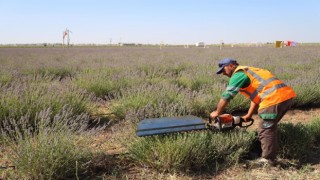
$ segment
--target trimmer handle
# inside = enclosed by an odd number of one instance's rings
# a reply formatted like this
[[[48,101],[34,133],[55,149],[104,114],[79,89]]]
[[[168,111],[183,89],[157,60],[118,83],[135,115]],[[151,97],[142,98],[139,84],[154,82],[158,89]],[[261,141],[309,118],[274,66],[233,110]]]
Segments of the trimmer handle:
[[[209,124],[213,123],[212,122],[212,119],[210,115],[209,116]]]
[[[241,116],[240,118],[240,122],[239,126],[242,128],[246,128],[250,126],[254,123],[254,119],[252,119],[252,118],[247,121],[245,121]],[[248,123],[250,124],[243,125],[243,123]]]
[[[211,123],[216,123],[217,121],[216,117],[215,119],[214,119],[210,117],[210,114],[209,117],[209,123],[206,124],[207,128],[211,129],[215,129],[213,124]]]
[[[211,118],[209,114],[209,124],[212,124],[213,121],[214,123],[217,122],[218,118],[217,116],[215,119],[213,119]]]

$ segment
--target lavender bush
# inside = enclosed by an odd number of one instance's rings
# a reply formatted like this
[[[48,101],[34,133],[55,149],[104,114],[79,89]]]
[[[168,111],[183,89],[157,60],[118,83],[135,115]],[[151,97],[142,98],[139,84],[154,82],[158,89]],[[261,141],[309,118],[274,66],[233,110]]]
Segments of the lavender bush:
[[[129,154],[136,162],[156,169],[160,171],[190,171],[221,170],[223,165],[222,164],[234,165],[239,162],[244,155],[249,151],[250,146],[255,138],[254,132],[249,132],[234,131],[227,133],[199,132],[195,133],[185,133],[163,136],[156,136],[137,139],[129,144]],[[216,169],[220,165],[221,169]]]
[[[270,47],[240,47],[220,49],[216,47],[206,48],[192,48],[186,49],[179,47],[171,47],[160,50],[154,47],[143,47],[137,48],[123,47],[71,48],[67,49],[59,48],[1,48],[0,60],[2,65],[1,82],[2,109],[0,113],[0,118],[19,117],[28,111],[37,112],[42,109],[51,106],[57,111],[66,103],[74,107],[75,113],[89,112],[88,107],[97,107],[93,104],[100,104],[102,99],[107,106],[109,114],[118,119],[124,119],[129,113],[136,112],[139,118],[190,114],[205,117],[213,110],[228,82],[228,78],[216,75],[217,62],[224,57],[231,57],[237,59],[240,64],[259,67],[269,69],[287,84],[293,87],[298,95],[295,107],[320,106],[319,77],[314,75],[320,70],[315,64],[319,63],[319,46],[301,47],[277,49]],[[248,107],[248,100],[239,95],[227,107],[226,112],[231,113],[235,111],[245,111]],[[95,97],[91,98],[91,92]]]
[[[1,105],[0,114],[0,131],[6,128],[16,128],[8,122],[11,119],[19,119],[27,114],[28,114],[29,119],[24,118],[25,121],[28,121],[30,126],[34,125],[33,121],[37,113],[47,108],[51,108],[54,114],[62,110],[63,107],[67,105],[71,106],[74,114],[80,114],[89,111],[90,95],[79,89],[73,86],[70,86],[66,84],[61,84],[61,82],[56,80],[51,81],[46,78],[40,77],[25,77],[27,78],[18,79],[11,83],[10,85],[4,86],[0,89],[0,107]],[[48,78],[51,79],[51,76]]]
[[[8,149],[6,156],[10,159],[17,170],[15,174],[12,174],[12,178],[17,179],[53,179],[78,178],[84,175],[89,176],[86,172],[90,161],[95,157],[95,153],[90,149],[91,137],[100,132],[101,132],[102,128],[93,128],[88,131],[88,123],[89,115],[83,113],[79,115],[74,115],[72,108],[65,106],[56,115],[51,108],[45,109],[36,114],[36,115],[33,119],[34,126],[30,126],[30,114],[27,114],[19,119],[9,119],[10,124],[21,128],[18,130],[9,128],[2,131],[1,136],[8,145],[7,149]]]
[[[43,157],[48,153],[54,153],[49,149],[60,149],[51,142],[58,142],[66,145],[61,149],[70,149],[67,153],[50,157],[53,159],[66,160],[66,164],[77,164],[76,162],[85,162],[93,156],[84,148],[78,151],[76,142],[81,142],[81,137],[77,131],[56,131],[54,124],[61,113],[66,111],[65,107],[71,108],[67,111],[74,120],[78,120],[84,114],[91,118],[83,118],[87,121],[94,116],[102,117],[96,108],[106,109],[113,119],[130,121],[135,122],[149,117],[177,116],[190,114],[205,117],[213,110],[228,82],[228,78],[216,75],[217,64],[220,59],[227,57],[236,58],[241,65],[255,66],[271,70],[275,75],[294,88],[298,95],[296,99],[295,107],[318,107],[320,103],[320,80],[318,75],[320,58],[320,46],[300,46],[289,48],[276,49],[267,45],[267,47],[239,47],[219,49],[218,47],[185,49],[181,47],[167,47],[161,50],[155,47],[108,47],[66,48],[0,48],[0,131],[2,135],[0,141],[13,145],[16,157],[12,157],[16,164],[20,164],[22,174],[32,172],[31,177],[36,178],[39,172],[47,175],[43,177],[54,177],[61,178],[56,173],[61,172],[57,166],[49,163],[42,167],[40,158],[33,160],[28,158],[28,154],[24,154],[25,158],[19,156],[22,147],[30,150],[29,155]],[[239,95],[227,107],[226,112],[245,111],[248,107],[248,100]],[[47,120],[51,122],[44,129],[39,126],[39,117],[46,109],[50,109]],[[47,144],[41,135],[51,128]],[[178,168],[182,167],[189,168],[187,161],[181,161],[180,165],[174,166]],[[72,129],[73,123],[65,123],[62,129]],[[30,160],[34,164],[33,169],[28,169]],[[81,157],[73,153],[83,154],[84,161],[80,161]],[[65,118],[58,118],[62,122],[70,122]],[[76,168],[72,165],[71,175]],[[62,158],[68,154],[70,159]],[[232,155],[235,159],[240,156]],[[176,156],[181,159],[188,159],[180,157]]]

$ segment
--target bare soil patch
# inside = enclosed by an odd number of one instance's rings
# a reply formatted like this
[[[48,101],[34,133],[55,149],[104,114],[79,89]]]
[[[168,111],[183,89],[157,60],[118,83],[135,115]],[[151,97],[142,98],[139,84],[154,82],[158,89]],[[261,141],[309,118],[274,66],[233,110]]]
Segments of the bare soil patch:
[[[320,108],[312,108],[314,109],[303,110],[295,109],[297,110],[292,110],[288,111],[281,121],[282,122],[300,123],[308,123],[314,119],[315,118],[320,117]]]
[[[315,118],[320,117],[320,108],[313,108],[311,109],[303,109],[305,110],[297,109],[293,109],[288,111],[284,116],[280,122],[281,123],[288,123],[299,124],[297,123],[305,124],[309,123]],[[257,129],[258,127],[258,121],[260,121],[260,119],[257,114],[254,114],[252,118],[256,121],[254,123],[253,125],[248,128],[250,129]]]

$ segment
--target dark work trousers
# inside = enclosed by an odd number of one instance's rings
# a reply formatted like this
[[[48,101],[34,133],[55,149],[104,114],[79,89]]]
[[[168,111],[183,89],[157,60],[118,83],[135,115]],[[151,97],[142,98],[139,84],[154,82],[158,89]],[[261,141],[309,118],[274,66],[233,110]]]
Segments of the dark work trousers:
[[[262,153],[262,158],[273,160],[276,158],[278,149],[278,134],[277,125],[278,123],[289,109],[290,109],[294,102],[293,99],[290,99],[270,107],[265,108],[258,111],[258,115],[263,114],[276,114],[276,115],[275,119],[262,119],[259,123],[259,125],[258,136],[261,143]]]

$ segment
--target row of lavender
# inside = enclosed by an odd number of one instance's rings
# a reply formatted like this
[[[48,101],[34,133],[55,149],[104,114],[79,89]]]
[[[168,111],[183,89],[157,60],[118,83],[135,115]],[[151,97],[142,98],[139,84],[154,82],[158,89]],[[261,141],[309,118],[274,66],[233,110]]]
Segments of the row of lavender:
[[[243,65],[255,66],[269,69],[295,89],[298,95],[296,100],[295,107],[315,107],[320,105],[320,80],[319,75],[320,47],[300,47],[280,49],[276,49],[269,47],[220,49],[216,48],[203,49],[195,48],[185,49],[176,47],[160,49],[149,47],[114,47],[107,48],[0,48],[0,139],[1,149],[9,148],[7,155],[12,163],[19,168],[14,174],[23,177],[27,175],[34,179],[67,178],[71,174],[73,179],[83,174],[93,173],[89,170],[94,164],[90,163],[101,152],[90,149],[90,134],[95,130],[101,130],[87,126],[89,121],[93,121],[96,117],[114,121],[125,119],[133,122],[148,117],[174,116],[190,114],[205,117],[214,109],[217,102],[228,81],[225,77],[215,75],[218,60],[227,57],[235,58]],[[231,102],[226,111],[231,112],[248,108],[248,100],[239,95]],[[77,174],[73,172],[76,167]]]
[[[217,61],[227,56],[238,60],[240,64],[265,68],[270,70],[286,83],[294,88],[298,95],[295,107],[314,107],[320,105],[320,80],[319,75],[320,47],[301,47],[281,49],[275,49],[270,47],[258,48],[203,49],[193,48],[188,49],[178,48],[169,48],[160,50],[156,48],[111,48],[39,49],[0,49],[1,71],[0,75],[1,91],[0,118],[19,117],[27,113],[34,114],[44,108],[52,107],[55,111],[59,111],[65,104],[72,107],[76,113],[85,112],[95,112],[97,102],[103,100],[108,113],[121,120],[130,114],[138,115],[138,118],[162,116],[192,114],[200,116],[204,116],[214,109],[217,102],[228,81],[225,77],[215,75]],[[239,95],[234,100],[227,109],[228,113],[238,110],[245,110],[248,106],[247,100]]]

